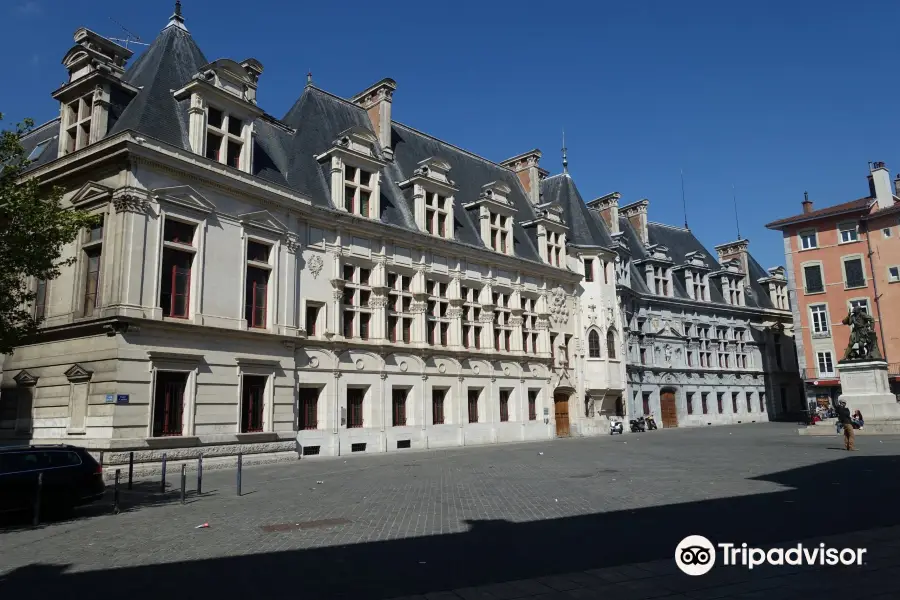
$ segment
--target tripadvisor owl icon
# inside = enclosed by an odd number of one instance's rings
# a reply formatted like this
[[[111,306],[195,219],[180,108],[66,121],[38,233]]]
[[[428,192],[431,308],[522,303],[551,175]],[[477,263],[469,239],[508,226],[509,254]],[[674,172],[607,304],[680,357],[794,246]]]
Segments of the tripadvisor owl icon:
[[[715,563],[715,547],[707,538],[697,535],[690,535],[682,540],[677,546],[675,552],[675,561],[680,570],[688,575],[695,576],[703,575],[710,571]]]

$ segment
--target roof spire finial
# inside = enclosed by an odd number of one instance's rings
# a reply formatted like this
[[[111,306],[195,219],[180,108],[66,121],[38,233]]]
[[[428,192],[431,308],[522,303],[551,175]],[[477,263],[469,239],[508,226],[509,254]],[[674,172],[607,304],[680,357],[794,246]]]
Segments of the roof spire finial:
[[[563,128],[562,135],[563,146],[562,149],[562,156],[563,172],[567,174],[568,173],[568,169],[567,150],[565,140],[565,132]]]
[[[166,28],[174,26],[186,31],[185,20],[182,14],[182,8],[180,0],[176,0],[175,4],[174,11],[166,27]]]
[[[312,83],[313,83],[311,70],[309,70],[307,74],[307,85],[312,85]]]

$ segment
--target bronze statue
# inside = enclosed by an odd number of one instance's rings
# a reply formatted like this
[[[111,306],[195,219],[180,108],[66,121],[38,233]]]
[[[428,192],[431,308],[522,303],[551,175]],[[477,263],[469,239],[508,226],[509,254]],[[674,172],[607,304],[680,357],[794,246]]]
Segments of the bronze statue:
[[[878,347],[873,318],[866,312],[855,306],[841,322],[851,327],[850,339],[842,360],[881,360],[882,357]]]

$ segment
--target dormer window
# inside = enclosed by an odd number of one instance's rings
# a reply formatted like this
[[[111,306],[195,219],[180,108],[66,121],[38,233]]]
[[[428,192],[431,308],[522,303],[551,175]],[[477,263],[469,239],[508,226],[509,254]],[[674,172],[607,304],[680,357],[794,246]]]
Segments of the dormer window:
[[[701,274],[698,274],[693,277],[693,298],[696,300],[704,300],[708,298],[708,282],[707,277]]]
[[[667,296],[671,296],[672,288],[670,278],[670,273],[669,269],[663,266],[654,266],[651,271],[653,279],[652,283],[657,295]]]
[[[64,154],[72,153],[87,146],[90,142],[92,114],[92,102],[93,94],[91,93],[77,99],[66,105],[64,112],[64,125],[65,129],[64,140]]]
[[[739,279],[724,276],[722,279],[722,293],[726,303],[737,306],[744,306],[744,295],[743,288]]]
[[[244,158],[244,128],[245,124],[242,119],[210,106],[207,111],[207,128],[205,146],[205,156],[210,159],[243,170]]]
[[[344,174],[344,209],[348,212],[367,218],[371,218],[371,205],[370,201],[373,189],[372,187],[373,173],[350,165],[345,165]]]
[[[432,235],[447,238],[447,226],[451,208],[450,203],[450,199],[436,193],[430,192],[426,192],[425,197],[425,220],[426,230]]]
[[[562,267],[562,258],[564,254],[564,248],[563,243],[564,235],[548,230],[547,237],[548,263],[557,267]]]
[[[510,253],[509,241],[511,238],[511,218],[500,214],[490,213],[490,245],[493,250],[507,254]]]

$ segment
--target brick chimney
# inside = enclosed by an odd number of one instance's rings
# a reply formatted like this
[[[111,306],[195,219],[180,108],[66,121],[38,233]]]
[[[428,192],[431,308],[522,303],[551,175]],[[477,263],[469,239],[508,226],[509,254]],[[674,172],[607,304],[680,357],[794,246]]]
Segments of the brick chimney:
[[[749,243],[749,239],[739,239],[739,240],[715,246],[718,256],[718,263],[723,264],[732,260],[738,260],[741,266],[741,270],[744,274],[744,279],[745,285],[749,284],[749,254],[748,249]]]
[[[587,203],[588,208],[597,212],[601,217],[605,223],[610,234],[614,234],[619,233],[619,209],[618,202],[621,196],[618,192],[614,192],[597,198]]]
[[[807,214],[813,211],[813,202],[809,200],[808,196],[808,192],[804,192],[804,199],[802,203],[803,211],[804,214]]]
[[[396,83],[393,79],[385,78],[353,97],[352,101],[366,110],[385,156],[389,160],[393,160],[393,150],[391,144],[391,130],[392,118],[391,111],[393,94],[396,89]]]
[[[879,209],[889,208],[894,205],[893,193],[891,183],[889,172],[884,162],[877,161],[870,164],[870,173],[868,177],[871,198],[875,198]]]
[[[645,245],[649,244],[648,221],[648,212],[649,200],[643,199],[618,209],[619,214],[627,218],[632,227],[634,228],[641,242]]]
[[[536,205],[540,203],[540,180],[549,173],[538,166],[542,155],[539,149],[534,149],[501,162],[500,165],[509,169],[516,173],[528,197],[532,203]]]

